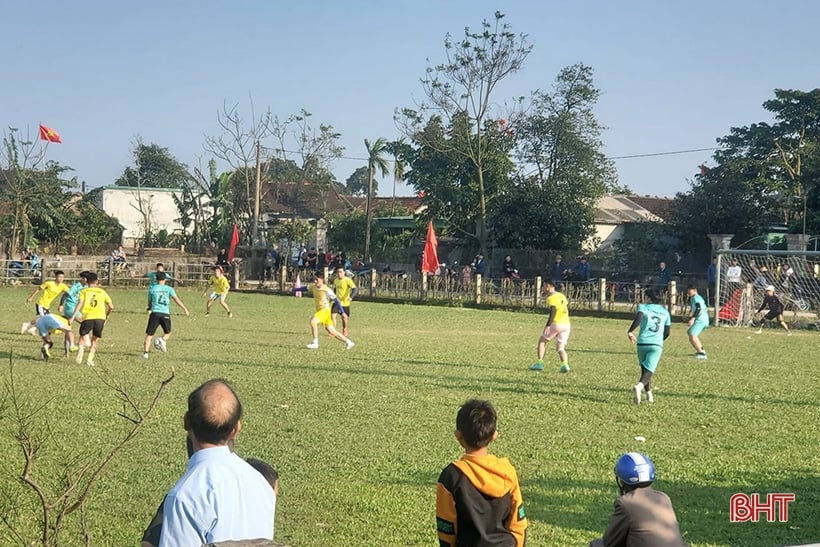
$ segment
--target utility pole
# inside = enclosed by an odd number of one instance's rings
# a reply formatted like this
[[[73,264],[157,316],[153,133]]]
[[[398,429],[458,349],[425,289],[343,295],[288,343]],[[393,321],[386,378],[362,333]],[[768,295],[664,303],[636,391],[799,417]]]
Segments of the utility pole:
[[[260,211],[261,189],[261,145],[259,139],[256,142],[256,178],[255,193],[254,208],[252,230],[252,240],[251,244],[254,245],[258,238],[258,234]]]

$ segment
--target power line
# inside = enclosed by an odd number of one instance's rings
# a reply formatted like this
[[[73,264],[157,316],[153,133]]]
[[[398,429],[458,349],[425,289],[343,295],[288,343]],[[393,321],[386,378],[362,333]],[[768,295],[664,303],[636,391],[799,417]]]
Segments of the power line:
[[[610,156],[609,159],[613,160],[630,159],[654,157],[687,154],[692,153],[718,150],[720,147],[710,147],[706,148],[702,148],[681,150],[646,153],[617,156]],[[362,157],[340,156],[336,159],[368,162],[368,158]],[[302,154],[299,151],[285,150],[278,148],[263,147],[265,150],[274,150],[288,154]],[[388,162],[393,160],[385,158]]]
[[[719,150],[719,147],[710,147],[708,148],[690,149],[686,150],[670,151],[651,153],[637,154],[618,156],[612,156],[608,159],[614,160],[653,157],[684,154],[699,152]]]

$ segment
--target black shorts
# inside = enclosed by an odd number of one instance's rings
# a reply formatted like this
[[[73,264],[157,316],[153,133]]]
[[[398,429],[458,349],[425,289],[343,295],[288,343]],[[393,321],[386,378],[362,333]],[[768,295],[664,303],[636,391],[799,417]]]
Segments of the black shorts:
[[[171,320],[170,315],[166,314],[152,312],[149,317],[146,332],[147,335],[154,335],[158,327],[162,327],[163,332],[167,334],[171,332]]]
[[[777,318],[778,318],[778,316],[782,314],[782,310],[770,310],[764,317],[765,320],[773,320]]]
[[[350,316],[350,306],[342,306],[343,312],[344,310],[345,315]],[[339,313],[338,308],[339,307],[334,307],[334,312],[332,313]]]
[[[103,331],[105,323],[105,319],[95,319],[91,320],[83,320],[80,325],[79,330],[79,335],[84,336],[90,333],[96,338],[101,338]]]

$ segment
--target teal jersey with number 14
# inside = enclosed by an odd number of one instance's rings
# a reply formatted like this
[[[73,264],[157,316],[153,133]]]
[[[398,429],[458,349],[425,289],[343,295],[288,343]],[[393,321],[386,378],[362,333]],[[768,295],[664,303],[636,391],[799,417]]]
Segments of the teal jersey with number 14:
[[[654,345],[663,346],[664,339],[663,337],[665,326],[671,326],[671,318],[669,313],[663,306],[656,304],[643,304],[638,306],[637,311],[643,314],[637,339],[637,344],[642,345]]]

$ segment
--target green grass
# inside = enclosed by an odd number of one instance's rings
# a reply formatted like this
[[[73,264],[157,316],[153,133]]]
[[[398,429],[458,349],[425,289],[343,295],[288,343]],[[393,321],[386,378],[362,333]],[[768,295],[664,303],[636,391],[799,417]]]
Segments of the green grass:
[[[671,496],[685,537],[694,545],[772,546],[820,539],[820,377],[817,364],[820,335],[800,331],[790,338],[772,329],[757,337],[745,329],[711,328],[702,335],[710,356],[707,362],[694,360],[681,322],[675,323],[655,380],[656,405],[633,406],[629,389],[639,376],[634,350],[625,337],[628,320],[575,318],[570,343],[571,374],[558,375],[556,357],[551,351],[544,373],[528,372],[544,316],[526,313],[354,302],[351,327],[356,346],[351,352],[322,333],[319,351],[305,350],[313,299],[231,293],[234,318],[229,320],[217,311],[207,318],[198,292],[183,290],[179,294],[194,312],[192,321],[176,314],[168,354],[153,351],[147,363],[139,359],[145,323],[144,291],[111,291],[117,309],[107,326],[94,370],[58,359],[46,364],[37,359],[39,344],[31,337],[18,335],[20,323],[33,313],[21,288],[0,291],[0,357],[5,363],[13,350],[15,381],[31,404],[46,404],[36,422],[52,431],[35,473],[52,488],[65,462],[87,460],[107,447],[127,429],[117,397],[101,382],[100,373],[128,383],[145,400],[173,367],[176,374],[152,421],[112,466],[94,490],[87,508],[95,545],[133,545],[185,465],[183,415],[187,393],[206,379],[223,376],[235,385],[246,411],[236,450],[271,462],[282,475],[276,522],[276,538],[293,546],[434,545],[435,482],[442,467],[461,455],[453,434],[456,409],[468,397],[490,398],[499,412],[499,436],[491,451],[510,458],[518,470],[530,521],[529,544],[537,546],[584,545],[605,530],[616,493],[611,467],[622,452],[636,449],[650,455],[659,471],[656,486]],[[20,456],[7,410],[0,429],[0,505],[29,534],[35,514],[32,496],[19,485]],[[729,496],[736,492],[795,492],[788,523],[729,523]],[[76,520],[71,518],[63,545],[80,545]],[[2,529],[0,545],[17,543]]]

